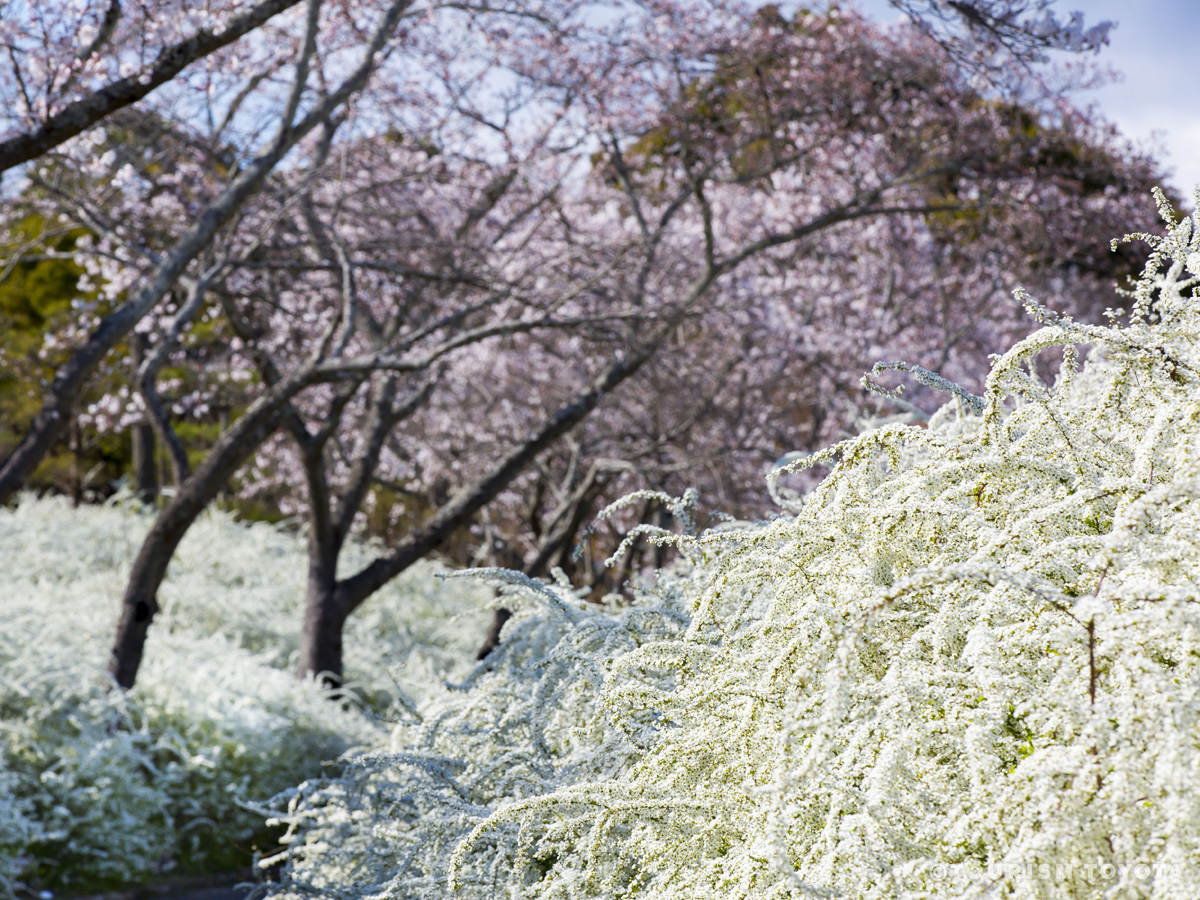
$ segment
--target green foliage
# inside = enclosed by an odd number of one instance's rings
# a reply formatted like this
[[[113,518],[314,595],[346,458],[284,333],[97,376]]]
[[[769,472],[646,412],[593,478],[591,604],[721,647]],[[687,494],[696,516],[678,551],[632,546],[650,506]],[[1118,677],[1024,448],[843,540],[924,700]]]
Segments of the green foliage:
[[[0,245],[0,260],[12,260],[0,277],[0,459],[18,443],[43,405],[47,385],[89,326],[114,306],[98,286],[89,285],[79,264],[70,255],[87,232],[81,228],[52,230],[50,221],[32,212],[8,226],[8,243]],[[72,426],[26,482],[28,489],[70,494],[78,498],[112,496],[122,477],[131,474],[132,454],[128,429],[108,421],[92,422],[84,412],[101,398],[122,394],[127,398],[132,390],[129,344],[120,342],[95,373],[76,406]],[[223,417],[234,416],[247,406],[246,391],[256,380],[236,383],[225,382],[219,360],[228,352],[229,330],[224,318],[200,316],[182,336],[182,352],[194,361],[209,362],[211,366],[165,366],[159,380],[171,388],[161,390],[168,409],[177,398],[194,392],[208,397],[208,414],[176,423],[193,467],[203,459],[221,434]],[[124,123],[108,128],[108,145],[123,156],[139,157],[138,147],[161,132],[162,124],[132,116],[117,117]],[[171,232],[170,223],[163,222],[163,235]],[[153,169],[161,164],[153,160],[143,163]],[[165,453],[159,465],[166,475]]]
[[[82,270],[70,259],[48,257],[18,260],[0,283],[0,458],[16,444],[41,406],[44,386],[50,381],[60,354],[42,354],[45,336],[60,329],[69,319],[72,301],[80,297],[77,286]],[[71,474],[78,466],[66,447],[60,447],[45,460],[31,480],[32,487],[57,486],[61,491],[67,488]],[[43,238],[45,221],[32,215],[10,226],[13,243],[0,249],[0,259],[9,259],[27,244],[34,244]],[[74,230],[46,239],[46,249],[52,253],[69,253],[82,232]]]

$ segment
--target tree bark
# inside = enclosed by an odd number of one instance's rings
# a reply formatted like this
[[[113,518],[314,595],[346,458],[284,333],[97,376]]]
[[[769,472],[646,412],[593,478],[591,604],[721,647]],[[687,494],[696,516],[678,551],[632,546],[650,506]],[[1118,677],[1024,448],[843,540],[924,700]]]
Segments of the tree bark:
[[[121,688],[128,689],[133,686],[142,660],[146,634],[159,608],[156,600],[157,590],[165,576],[169,562],[191,522],[207,503],[199,503],[198,485],[190,485],[191,490],[181,490],[159,516],[145,541],[131,571],[129,583],[124,596],[108,670]]]
[[[188,286],[188,295],[170,325],[149,357],[145,355],[146,337],[135,331],[131,337],[135,352],[136,384],[145,404],[150,426],[158,436],[171,463],[174,487],[178,488],[191,476],[191,470],[185,447],[173,426],[166,408],[157,390],[157,377],[173,351],[178,347],[180,337],[187,326],[203,308],[205,295],[211,280],[219,270],[214,268]],[[225,430],[223,421],[221,433]]]
[[[343,628],[346,617],[336,583],[337,553],[329,515],[329,500],[323,460],[310,461],[309,480],[318,479],[320,483],[313,499],[324,504],[324,513],[313,516],[308,534],[309,554],[309,568],[306,589],[306,606],[301,639],[297,674],[301,679],[316,678],[328,688],[337,689],[343,682]]]
[[[504,626],[511,618],[513,614],[511,610],[502,607],[494,609],[492,619],[484,640],[476,654],[476,661],[483,661],[494,650],[499,646],[501,634]]]
[[[308,573],[306,591],[306,607],[297,674],[301,679],[316,677],[329,688],[340,687],[343,671],[342,648],[342,629],[345,618],[338,600],[336,577],[338,550],[332,518],[332,505],[324,456],[325,440],[310,439],[303,448],[305,473],[310,500],[310,509],[308,535]]]
[[[158,497],[159,489],[157,463],[155,457],[155,436],[153,426],[142,421],[131,428],[131,439],[132,463],[136,497],[145,504],[153,504]],[[139,369],[144,359],[146,344],[145,336],[135,332],[132,337],[133,365]]]
[[[71,473],[70,486],[72,498],[72,508],[78,508],[82,502],[84,491],[84,480],[82,458],[82,439],[81,430],[77,419],[72,418],[69,429],[68,447],[71,453]]]
[[[202,464],[161,511],[143,542],[132,568],[124,597],[108,669],[122,688],[129,689],[135,682],[142,658],[146,634],[158,609],[157,592],[166,574],[169,562],[192,523],[217,495],[243,462],[278,425],[280,413],[294,395],[312,382],[314,375],[310,365],[277,384],[238,419]]]
[[[314,578],[311,571],[306,594],[306,607],[302,633],[297,674],[302,678],[316,677],[327,687],[335,689],[341,685],[343,680],[343,629],[346,617],[338,592],[331,579]]]
[[[139,423],[131,428],[132,460],[136,496],[141,502],[149,505],[156,501],[159,491],[157,464],[155,456],[155,438],[152,426],[144,423]]]

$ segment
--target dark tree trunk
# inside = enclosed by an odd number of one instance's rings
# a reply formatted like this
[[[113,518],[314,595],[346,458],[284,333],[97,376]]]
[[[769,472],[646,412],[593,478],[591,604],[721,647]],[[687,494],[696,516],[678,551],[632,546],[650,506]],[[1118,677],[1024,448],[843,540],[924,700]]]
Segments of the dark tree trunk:
[[[310,571],[297,675],[302,678],[317,677],[327,687],[336,688],[341,685],[343,678],[343,629],[346,618],[336,587],[329,582],[315,581]]]
[[[593,499],[602,486],[602,478],[598,469],[593,467],[563,507],[556,511],[548,533],[543,536],[537,555],[523,571],[531,577],[538,577],[550,569],[557,556],[560,565],[564,556],[569,553]],[[492,620],[483,642],[477,652],[476,661],[482,661],[500,645],[500,636],[504,626],[513,615],[509,609],[501,607],[494,610]]]
[[[71,453],[71,478],[70,483],[73,508],[78,508],[82,503],[84,491],[84,481],[82,457],[82,441],[81,430],[77,419],[72,418],[69,429],[68,447]]]
[[[506,608],[498,608],[493,611],[493,616],[484,640],[477,652],[476,661],[483,661],[500,643],[500,636],[504,626],[512,616],[512,612]]]
[[[156,597],[172,557],[190,526],[245,460],[278,424],[281,410],[295,394],[312,382],[313,374],[310,366],[274,386],[245,413],[224,436],[202,464],[161,511],[143,542],[130,573],[108,669],[122,688],[129,689],[135,683],[143,652],[145,638],[158,607]]]
[[[130,689],[134,685],[143,655],[146,636],[154,616],[158,613],[157,591],[165,576],[169,562],[191,523],[207,504],[207,500],[201,500],[195,485],[191,485],[192,490],[179,493],[160,515],[144,541],[132,569],[123,602],[108,669],[120,687]]]
[[[304,467],[309,496],[310,514],[307,540],[308,566],[305,613],[297,674],[302,679],[317,677],[326,687],[335,688],[341,686],[343,674],[343,651],[342,630],[347,615],[337,589],[336,569],[340,546],[334,531],[332,505],[324,456],[325,439],[298,436],[304,440]],[[295,420],[293,427],[302,431],[302,424]]]
[[[159,490],[157,463],[155,456],[155,438],[152,426],[142,423],[133,426],[131,434],[132,446],[132,462],[136,495],[143,503],[153,504],[158,496]]]

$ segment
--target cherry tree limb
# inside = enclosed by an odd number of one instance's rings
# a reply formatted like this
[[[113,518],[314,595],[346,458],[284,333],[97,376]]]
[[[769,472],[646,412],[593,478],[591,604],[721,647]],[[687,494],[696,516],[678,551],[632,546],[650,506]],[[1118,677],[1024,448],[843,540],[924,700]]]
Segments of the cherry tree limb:
[[[268,149],[248,165],[180,238],[148,277],[145,285],[106,318],[56,373],[49,389],[49,396],[25,436],[0,467],[0,504],[7,502],[49,450],[64,429],[87,378],[109,351],[158,303],[225,224],[229,222],[248,199],[260,189],[266,178],[292,147],[316,127],[325,122],[365,85],[376,65],[379,54],[412,0],[397,0],[388,9],[363,54],[361,62],[333,92],[325,96],[299,122],[281,121],[278,134]]]
[[[220,28],[202,29],[190,37],[163,49],[149,68],[119,79],[80,98],[49,117],[35,129],[0,142],[0,173],[34,159],[91,127],[118,110],[138,102],[157,88],[172,80],[190,64],[237,41],[275,16],[297,4],[301,0],[265,0]],[[85,59],[95,54],[110,37],[120,13],[119,3],[113,2],[96,39],[80,56]]]

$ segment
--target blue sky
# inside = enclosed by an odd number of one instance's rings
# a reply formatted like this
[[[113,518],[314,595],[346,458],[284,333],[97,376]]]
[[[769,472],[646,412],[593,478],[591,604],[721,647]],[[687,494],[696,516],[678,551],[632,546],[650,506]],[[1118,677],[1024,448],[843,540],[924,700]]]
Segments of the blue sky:
[[[1200,181],[1200,0],[1058,0],[1054,7],[1062,19],[1075,10],[1083,12],[1089,25],[1106,19],[1118,23],[1110,35],[1110,43],[1094,60],[1109,64],[1124,74],[1121,82],[1079,95],[1080,104],[1094,100],[1105,118],[1115,123],[1126,136],[1149,149],[1171,170],[1168,184],[1189,201],[1192,187]],[[885,0],[853,0],[862,11],[881,21],[889,21],[897,15]]]

